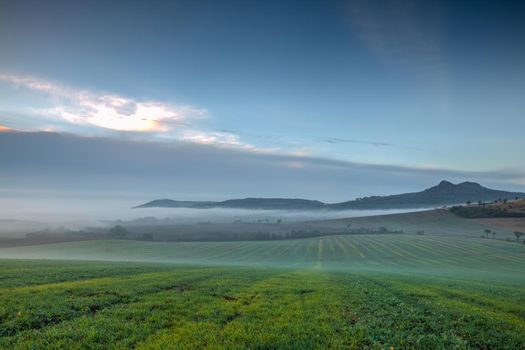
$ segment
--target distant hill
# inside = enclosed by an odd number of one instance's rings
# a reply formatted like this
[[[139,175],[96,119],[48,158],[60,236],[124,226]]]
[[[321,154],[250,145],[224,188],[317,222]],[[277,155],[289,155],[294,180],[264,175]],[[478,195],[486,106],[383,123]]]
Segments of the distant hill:
[[[499,199],[506,199],[525,198],[525,193],[503,191],[486,188],[477,183],[471,182],[463,182],[458,184],[454,184],[448,181],[442,181],[437,185],[419,192],[410,193],[386,196],[375,196],[329,205],[334,209],[379,209],[402,208],[432,207],[446,205],[461,204],[469,201],[473,202],[484,201],[493,201]]]
[[[135,208],[167,207],[172,208],[194,208],[198,209],[215,208],[257,209],[272,210],[280,209],[297,210],[309,210],[327,208],[326,204],[322,202],[314,200],[280,198],[246,198],[244,199],[234,199],[222,201],[179,201],[167,199],[155,200],[141,205]]]
[[[134,208],[155,208],[153,207],[162,208],[201,208],[203,209],[216,207],[221,202],[207,201],[181,201],[169,199],[157,199],[159,200],[154,200],[136,207]]]
[[[525,198],[525,193],[503,191],[486,188],[477,183],[467,182],[456,184],[446,181],[442,181],[437,185],[419,192],[385,196],[376,196],[366,197],[344,202],[329,204],[314,200],[279,198],[256,198],[234,199],[222,201],[179,201],[168,199],[155,200],[141,205],[135,208],[163,207],[168,208],[195,208],[199,209],[216,208],[255,209],[276,210],[282,209],[295,210],[310,210],[329,209],[333,210],[362,209],[391,209],[433,207],[465,203],[469,201],[473,202],[484,201],[494,201],[500,199],[506,199]]]

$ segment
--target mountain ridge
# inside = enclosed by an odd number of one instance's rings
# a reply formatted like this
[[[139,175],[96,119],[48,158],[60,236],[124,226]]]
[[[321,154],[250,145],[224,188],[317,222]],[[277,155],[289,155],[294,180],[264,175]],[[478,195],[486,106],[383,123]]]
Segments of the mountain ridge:
[[[383,196],[372,196],[336,203],[324,203],[320,201],[295,198],[266,198],[250,197],[239,199],[232,199],[221,201],[180,201],[169,199],[158,199],[140,205],[134,208],[189,208],[200,209],[221,208],[244,209],[283,210],[340,210],[355,209],[359,210],[382,209],[401,209],[431,207],[460,204],[465,202],[492,201],[500,199],[506,199],[525,198],[525,193],[497,190],[484,187],[478,183],[466,181],[458,184],[454,184],[446,180],[442,180],[439,184],[428,188],[422,191]]]

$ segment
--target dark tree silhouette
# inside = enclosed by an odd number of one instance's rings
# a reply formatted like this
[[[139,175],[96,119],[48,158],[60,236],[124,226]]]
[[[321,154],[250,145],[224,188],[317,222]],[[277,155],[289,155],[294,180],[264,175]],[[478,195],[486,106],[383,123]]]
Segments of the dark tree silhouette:
[[[153,235],[149,233],[146,233],[142,235],[141,239],[144,240],[153,240]]]
[[[122,238],[126,237],[127,233],[127,229],[120,225],[117,225],[108,230],[109,235],[112,236],[120,238]]]

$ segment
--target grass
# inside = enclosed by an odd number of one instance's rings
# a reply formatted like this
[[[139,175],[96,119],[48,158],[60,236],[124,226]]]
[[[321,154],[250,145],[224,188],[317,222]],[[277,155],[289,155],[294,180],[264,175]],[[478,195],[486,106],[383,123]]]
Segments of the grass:
[[[330,236],[308,239],[268,241],[162,243],[130,241],[86,241],[0,249],[0,314],[0,349],[352,349],[525,349],[525,245],[512,242],[455,235],[381,235]],[[60,261],[46,260],[10,260],[6,258],[69,259]]]
[[[313,268],[328,271],[371,271],[441,274],[444,269],[459,276],[473,274],[483,277],[490,276],[504,279],[510,276],[519,279],[524,279],[523,268],[525,261],[525,244],[473,237],[430,235],[375,235],[352,235],[330,236],[307,239],[268,241],[207,242],[186,242],[172,243],[129,241],[125,240],[109,241],[85,241],[0,249],[0,258],[74,259],[157,262],[166,262],[199,265],[244,266],[279,267],[308,269]]]
[[[520,349],[525,347],[525,284],[510,282],[477,282],[448,277],[420,277],[375,273],[317,272],[310,270],[226,267],[186,267],[171,265],[74,262],[72,273],[68,262],[4,261],[0,262],[2,277],[7,274],[11,283],[2,285],[0,304],[0,347],[4,349],[199,349],[391,349]],[[57,271],[54,279],[35,281],[32,276],[52,275],[50,267]],[[104,265],[109,275],[100,274]]]

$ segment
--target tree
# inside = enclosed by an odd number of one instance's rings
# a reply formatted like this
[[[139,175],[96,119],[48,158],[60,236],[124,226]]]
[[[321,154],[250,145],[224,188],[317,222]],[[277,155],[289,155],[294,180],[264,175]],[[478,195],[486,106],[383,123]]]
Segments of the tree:
[[[525,233],[520,231],[514,231],[515,237],[516,235],[516,240],[519,241],[519,238],[524,235],[525,235]]]
[[[472,203],[471,200],[469,200],[465,203],[468,205],[470,205]]]
[[[424,235],[425,231],[423,230],[418,230],[417,233],[419,235]]]
[[[487,239],[489,237],[487,236],[493,232],[489,229],[485,229],[484,232]]]
[[[120,225],[115,225],[117,226],[112,227],[108,232],[110,236],[119,237],[117,238],[122,238],[126,237],[127,233],[127,229]]]
[[[153,235],[150,233],[146,233],[144,234],[143,234],[141,238],[142,240],[146,240],[150,241],[153,240]]]
[[[496,233],[495,231],[492,231],[493,239],[495,239]]]

